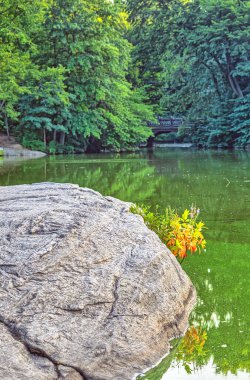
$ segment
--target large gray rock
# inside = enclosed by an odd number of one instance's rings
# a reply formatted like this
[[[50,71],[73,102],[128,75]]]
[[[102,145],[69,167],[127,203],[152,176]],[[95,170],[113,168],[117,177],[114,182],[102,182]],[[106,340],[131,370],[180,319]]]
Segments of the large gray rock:
[[[87,379],[104,380],[108,379],[123,380],[130,379],[137,373],[157,362],[169,349],[169,340],[184,333],[187,326],[189,313],[195,302],[195,291],[190,281],[173,256],[153,232],[149,231],[140,217],[129,212],[129,204],[99,194],[91,190],[68,184],[41,183],[32,185],[0,187],[0,319],[1,323],[0,378],[6,380],[40,380],[65,379],[70,380]]]
[[[38,151],[34,151],[26,149],[5,148],[4,149],[3,147],[4,156],[19,157],[26,157],[35,158],[42,157],[46,156],[46,153]]]

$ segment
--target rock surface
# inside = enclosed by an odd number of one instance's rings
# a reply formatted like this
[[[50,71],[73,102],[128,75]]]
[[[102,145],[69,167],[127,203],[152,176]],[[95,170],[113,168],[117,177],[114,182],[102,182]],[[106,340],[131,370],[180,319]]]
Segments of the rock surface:
[[[46,155],[45,153],[38,151],[34,151],[26,149],[5,148],[4,148],[3,146],[4,156],[10,157],[8,156],[15,157],[26,157],[34,158],[45,157]]]
[[[42,152],[38,151],[34,151],[27,149],[25,149],[22,145],[18,144],[13,136],[8,137],[4,134],[0,133],[0,151],[2,148],[4,155],[4,156],[11,157],[20,157],[33,158],[46,156],[46,154]]]
[[[157,362],[169,350],[169,340],[185,332],[188,316],[195,302],[195,291],[190,281],[175,259],[154,233],[148,230],[141,217],[129,212],[129,204],[74,185],[64,184],[43,183],[0,188],[0,326],[1,330],[0,367],[0,378],[6,380],[48,380],[57,379],[78,380],[82,379],[103,380],[129,380],[137,373]]]

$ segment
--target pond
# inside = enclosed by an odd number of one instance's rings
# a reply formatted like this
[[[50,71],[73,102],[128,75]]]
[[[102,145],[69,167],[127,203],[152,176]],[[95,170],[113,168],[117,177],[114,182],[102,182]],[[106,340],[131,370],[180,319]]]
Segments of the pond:
[[[74,183],[84,187],[90,187],[106,195],[110,195],[120,199],[153,206],[157,204],[163,209],[169,205],[182,211],[194,204],[201,209],[201,216],[208,228],[205,233],[208,242],[206,252],[200,255],[194,255],[183,262],[183,267],[193,281],[198,293],[198,303],[190,318],[190,325],[202,328],[207,334],[204,357],[194,358],[190,366],[193,371],[189,374],[176,358],[174,352],[142,378],[152,380],[222,380],[234,379],[243,380],[250,378],[250,263],[249,259],[250,245],[250,153],[241,151],[223,152],[156,148],[151,151],[144,150],[137,153],[127,154],[112,154],[72,156],[59,156],[30,160],[0,160],[0,184],[4,186],[45,181]]]

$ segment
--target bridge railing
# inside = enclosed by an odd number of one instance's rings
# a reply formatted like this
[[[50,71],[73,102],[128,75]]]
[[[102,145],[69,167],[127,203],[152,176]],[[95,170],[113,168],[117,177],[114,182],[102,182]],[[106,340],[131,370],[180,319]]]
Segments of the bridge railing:
[[[189,130],[193,128],[199,129],[200,127],[205,128],[205,124],[206,124],[205,120],[188,121],[183,118],[179,117],[169,116],[171,117],[166,117],[158,116],[157,118],[158,122],[154,122],[148,121],[147,124],[149,127],[156,131],[164,130],[169,131],[175,131],[177,132],[179,127],[184,126],[186,127],[184,128]]]
[[[167,129],[172,128],[176,129],[183,124],[183,119],[179,117],[163,117],[159,116],[157,117],[158,123],[152,122],[147,122],[147,125],[153,129]]]

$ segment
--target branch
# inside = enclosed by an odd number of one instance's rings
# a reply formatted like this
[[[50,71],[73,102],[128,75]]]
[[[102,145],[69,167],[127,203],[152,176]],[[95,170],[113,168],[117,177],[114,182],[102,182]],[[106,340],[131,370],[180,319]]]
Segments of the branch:
[[[209,71],[212,77],[212,79],[214,83],[216,91],[220,99],[221,99],[221,95],[219,89],[218,81],[214,73],[210,67],[209,65],[204,62],[201,63],[209,70]]]
[[[2,109],[3,108],[5,104],[5,100],[2,100],[2,102],[0,102],[0,109]]]
[[[226,71],[224,67],[223,66],[223,65],[215,55],[210,52],[209,53],[210,55],[215,61],[219,67],[222,73],[225,77],[226,79],[227,77],[227,69]]]
[[[238,97],[238,93],[236,87],[235,89],[235,85],[233,79],[230,74],[230,72],[227,76],[228,79],[232,89],[235,95]]]
[[[239,98],[243,98],[244,96],[239,84],[238,79],[236,77],[232,77],[234,83],[237,91],[238,92],[238,96]]]

